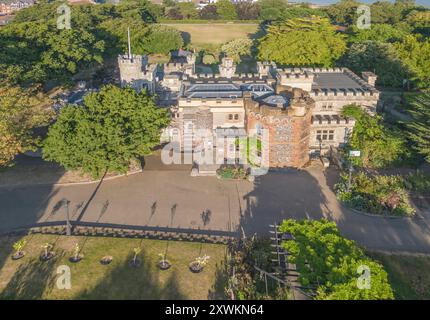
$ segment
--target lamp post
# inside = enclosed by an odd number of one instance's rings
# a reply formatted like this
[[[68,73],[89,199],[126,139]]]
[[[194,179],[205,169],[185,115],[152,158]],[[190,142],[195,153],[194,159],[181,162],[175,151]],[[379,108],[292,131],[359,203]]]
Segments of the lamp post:
[[[356,157],[360,157],[361,153],[359,150],[350,150],[349,153],[350,163],[349,170],[348,187],[348,192],[350,192],[352,179],[352,174],[353,170],[352,159],[350,158]]]

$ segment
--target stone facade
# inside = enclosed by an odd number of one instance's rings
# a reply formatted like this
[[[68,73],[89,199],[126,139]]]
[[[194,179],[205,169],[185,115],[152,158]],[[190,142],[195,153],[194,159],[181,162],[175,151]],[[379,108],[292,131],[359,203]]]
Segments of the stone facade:
[[[152,94],[156,91],[160,105],[170,107],[172,121],[166,135],[172,139],[176,137],[181,141],[182,145],[191,140],[195,131],[201,129],[216,133],[230,129],[239,130],[233,134],[241,135],[243,131],[250,133],[263,129],[269,129],[269,163],[271,167],[302,167],[312,155],[324,154],[331,146],[338,147],[346,143],[353,129],[355,123],[353,119],[346,119],[340,115],[344,105],[355,104],[360,105],[371,114],[375,113],[379,98],[379,93],[374,86],[376,75],[368,72],[363,74],[363,80],[347,68],[297,68],[287,69],[277,68],[275,63],[257,62],[257,74],[238,74],[233,59],[223,58],[217,74],[195,74],[195,53],[181,51],[180,59],[164,65],[161,69],[154,65],[148,64],[146,57],[121,55],[118,60],[120,68],[122,85],[130,85],[139,90],[146,86]],[[234,145],[218,146],[217,152],[234,149]],[[198,138],[194,143],[193,148],[199,144]],[[216,147],[214,141],[209,147]]]
[[[270,167],[301,167],[309,161],[309,154],[308,150],[312,112],[314,106],[314,102],[310,97],[308,93],[298,88],[294,89],[290,87],[278,86],[276,91],[279,98],[283,97],[286,103],[278,103],[274,106],[263,101],[255,101],[248,96],[245,100],[246,118],[246,127],[248,132],[257,132],[262,129],[269,129],[269,163]]]

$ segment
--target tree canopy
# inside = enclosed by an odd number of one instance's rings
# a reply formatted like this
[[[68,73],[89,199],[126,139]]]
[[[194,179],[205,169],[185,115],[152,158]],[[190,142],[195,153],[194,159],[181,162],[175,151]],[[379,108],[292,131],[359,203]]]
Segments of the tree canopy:
[[[354,118],[356,122],[351,136],[349,140],[349,144],[352,149],[360,150],[361,154],[360,158],[356,159],[357,164],[367,167],[377,167],[375,168],[386,167],[401,162],[406,155],[407,150],[406,146],[406,142],[403,136],[394,129],[390,129],[384,126],[381,116],[377,115],[372,116],[365,111],[361,107],[354,105],[350,105],[343,108],[342,115],[346,117]]]
[[[405,131],[408,138],[412,143],[412,147],[430,163],[430,93],[424,93],[420,94],[409,94],[406,99],[405,111],[411,118],[410,120],[405,122],[404,125]]]
[[[230,41],[223,45],[222,44],[221,51],[225,53],[226,53],[227,56],[233,58],[234,62],[238,62],[240,61],[242,56],[250,56],[251,54],[251,48],[253,43],[252,40],[245,38],[239,38]]]
[[[126,172],[131,160],[149,154],[152,148],[159,144],[161,130],[169,121],[166,110],[156,107],[153,99],[144,91],[138,93],[130,88],[121,89],[112,85],[107,85],[98,92],[90,93],[85,97],[83,106],[73,105],[68,105],[62,108],[59,116],[55,124],[51,126],[43,145],[43,155],[44,159],[58,162],[66,168],[74,170],[79,169],[96,177],[100,177],[105,171]]]
[[[43,108],[50,103],[49,98],[40,93],[36,93],[36,89],[23,89],[19,87],[0,87],[0,166],[9,165],[17,154],[30,150],[34,151],[38,145],[38,139],[33,138],[33,129],[47,124],[52,117],[52,113]]]
[[[313,288],[316,294],[316,299],[335,300],[375,300],[394,299],[394,295],[389,282],[387,274],[381,265],[367,257],[359,247],[352,241],[341,236],[335,223],[324,219],[320,220],[297,220],[289,219],[283,221],[280,227],[280,232],[289,233],[295,238],[281,243],[289,254],[288,258],[290,262],[295,264],[299,272],[299,281],[303,286]],[[360,276],[366,276],[363,272],[364,268],[370,271],[368,280],[369,287],[359,286],[366,284],[360,282]]]
[[[322,66],[327,67],[332,66],[337,59],[343,54],[346,49],[346,44],[343,35],[336,33],[335,29],[326,18],[315,17],[310,18],[295,18],[268,27],[267,34],[261,38],[258,47],[258,58],[262,60],[269,60],[274,61],[280,64],[294,66]]]
[[[217,12],[220,18],[222,19],[229,20],[233,20],[237,19],[236,7],[234,5],[230,0],[218,0],[216,3]]]

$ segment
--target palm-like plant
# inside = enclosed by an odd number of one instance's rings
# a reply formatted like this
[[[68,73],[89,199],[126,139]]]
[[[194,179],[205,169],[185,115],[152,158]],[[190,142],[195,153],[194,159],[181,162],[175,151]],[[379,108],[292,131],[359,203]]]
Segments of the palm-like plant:
[[[141,252],[141,248],[139,247],[135,247],[137,248],[133,248],[134,255],[133,259],[133,263],[136,264],[137,257],[140,252]]]
[[[74,253],[74,259],[77,260],[79,259],[80,248],[78,243],[75,244]]]
[[[23,239],[18,241],[13,244],[13,248],[18,255],[22,253],[22,249],[23,249],[26,243],[26,240]]]
[[[49,243],[45,243],[41,246],[44,250],[44,256],[47,257],[48,255],[50,250],[52,249],[53,245]]]

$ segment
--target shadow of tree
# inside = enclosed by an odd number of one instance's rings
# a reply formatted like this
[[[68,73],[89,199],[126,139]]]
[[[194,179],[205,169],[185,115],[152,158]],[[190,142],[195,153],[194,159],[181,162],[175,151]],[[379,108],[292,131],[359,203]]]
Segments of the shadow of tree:
[[[224,300],[229,298],[226,293],[226,288],[228,288],[228,282],[229,278],[228,265],[227,260],[223,260],[220,264],[216,263],[215,279],[214,283],[211,289],[209,290],[208,295],[208,299],[211,300]]]
[[[57,258],[54,257],[53,259],[43,262],[38,259],[40,258],[33,258],[30,262],[20,265],[5,288],[0,294],[0,299],[6,299],[19,300],[17,299],[33,300],[42,299],[44,294],[53,289],[55,283],[56,275],[54,271],[55,265]]]
[[[251,236],[255,233],[259,235],[269,235],[269,225],[283,220],[288,218],[299,219],[319,219],[323,217],[322,208],[327,206],[327,200],[317,180],[305,170],[288,169],[281,172],[271,172],[262,176],[256,177],[253,190],[244,196],[246,204],[244,211],[243,210],[240,223],[241,231],[247,236]]]
[[[186,299],[186,297],[182,294],[177,281],[177,272],[172,269],[170,277],[164,283],[159,280],[159,269],[154,269],[155,261],[147,257],[143,257],[140,267],[133,267],[129,265],[129,261],[134,257],[131,253],[124,262],[114,267],[112,271],[95,286],[92,288],[84,290],[74,297],[76,299],[99,299],[103,300],[107,299],[132,300],[145,300]]]

